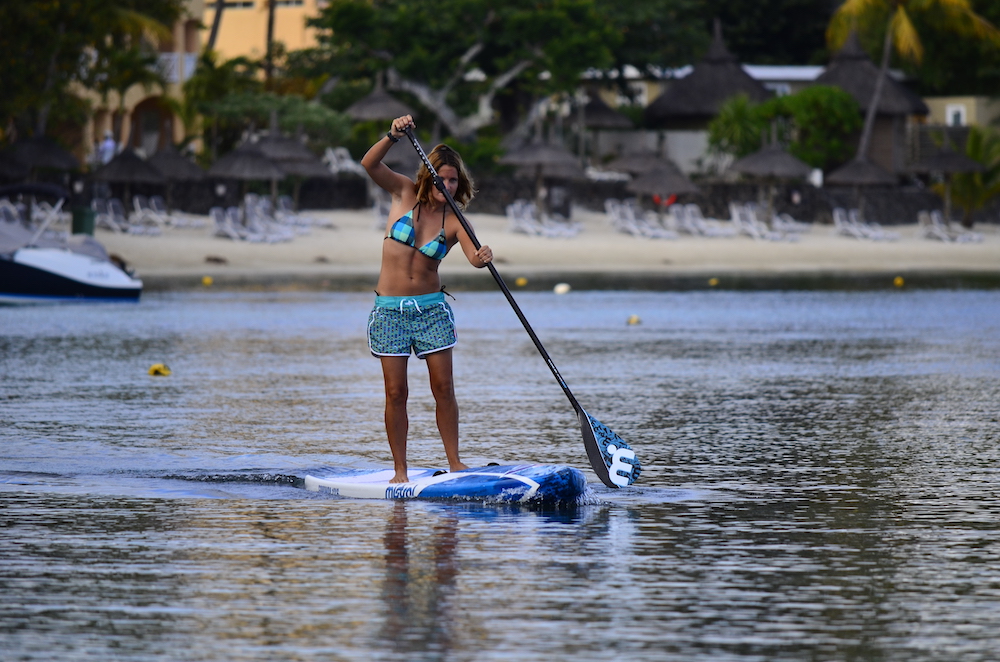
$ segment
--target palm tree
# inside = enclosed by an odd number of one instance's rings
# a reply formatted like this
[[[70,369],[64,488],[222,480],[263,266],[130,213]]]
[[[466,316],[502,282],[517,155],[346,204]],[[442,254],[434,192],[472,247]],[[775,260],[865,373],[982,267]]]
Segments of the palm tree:
[[[952,176],[951,187],[951,199],[964,210],[962,225],[968,228],[972,228],[972,213],[985,206],[989,200],[1000,194],[1000,131],[976,126],[970,128],[965,154],[986,167],[982,172],[957,173]],[[943,185],[936,185],[935,189],[942,194]]]
[[[979,39],[989,39],[1000,46],[1000,30],[972,10],[969,0],[845,0],[833,15],[827,31],[827,40],[832,50],[838,50],[851,31],[858,26],[874,30],[885,24],[885,30],[879,72],[872,98],[867,110],[856,160],[866,160],[877,110],[880,102],[893,49],[902,57],[919,65],[923,56],[922,44],[911,20],[911,13],[933,12],[940,27],[960,35],[969,36]]]

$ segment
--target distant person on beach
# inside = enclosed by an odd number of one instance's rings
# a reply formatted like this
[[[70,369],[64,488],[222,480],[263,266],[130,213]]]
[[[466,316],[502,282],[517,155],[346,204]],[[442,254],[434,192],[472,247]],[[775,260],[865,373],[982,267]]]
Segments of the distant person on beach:
[[[408,393],[407,366],[411,352],[426,362],[436,406],[436,420],[451,472],[468,468],[459,458],[459,412],[453,384],[452,348],[456,343],[454,316],[445,296],[438,272],[439,265],[451,247],[458,243],[470,263],[477,268],[485,267],[494,257],[486,244],[477,250],[443,195],[435,186],[429,171],[422,164],[414,180],[392,170],[382,162],[391,147],[405,136],[405,129],[415,127],[411,116],[407,115],[392,120],[390,131],[370,148],[361,161],[371,179],[391,195],[391,209],[387,220],[375,304],[369,318],[368,339],[371,352],[381,360],[386,393],[385,426],[395,469],[394,483],[408,481],[406,451],[408,429],[407,402]],[[459,206],[463,208],[475,196],[474,184],[459,154],[442,143],[428,153],[428,159]]]
[[[117,150],[117,144],[114,139],[111,130],[105,132],[104,140],[99,145],[98,152],[101,164],[106,164],[112,160],[116,154]]]

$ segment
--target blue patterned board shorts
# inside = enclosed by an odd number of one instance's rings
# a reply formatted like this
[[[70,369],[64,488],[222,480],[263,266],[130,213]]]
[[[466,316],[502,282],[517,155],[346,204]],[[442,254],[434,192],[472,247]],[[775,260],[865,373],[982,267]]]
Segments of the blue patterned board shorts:
[[[423,295],[395,297],[378,296],[369,318],[368,331],[368,340],[371,353],[375,356],[409,356],[412,350],[418,358],[453,347],[457,341],[453,312],[442,292]]]

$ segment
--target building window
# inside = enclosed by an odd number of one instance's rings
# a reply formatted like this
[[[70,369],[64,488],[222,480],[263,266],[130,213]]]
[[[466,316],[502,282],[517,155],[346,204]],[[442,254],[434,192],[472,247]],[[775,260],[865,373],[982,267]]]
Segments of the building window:
[[[275,0],[275,7],[283,7],[304,6],[304,0]]]
[[[780,97],[789,96],[791,93],[791,88],[789,83],[779,82],[768,82],[764,83],[764,87],[775,92],[775,96]]]
[[[227,0],[224,4],[225,8],[230,9],[250,9],[254,7],[254,2],[251,0]],[[210,1],[210,4],[205,4],[209,8],[216,3]]]
[[[965,126],[967,123],[967,110],[965,104],[947,104],[945,111],[946,116],[945,121],[946,125],[951,126]]]

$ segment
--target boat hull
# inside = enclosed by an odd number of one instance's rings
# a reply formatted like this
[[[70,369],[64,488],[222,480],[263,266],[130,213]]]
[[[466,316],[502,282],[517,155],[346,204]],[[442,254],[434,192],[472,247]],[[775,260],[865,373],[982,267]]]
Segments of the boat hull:
[[[41,248],[23,248],[16,251],[10,258],[0,259],[0,304],[49,303],[75,301],[138,301],[142,291],[142,281],[127,274],[111,262],[61,249]]]

